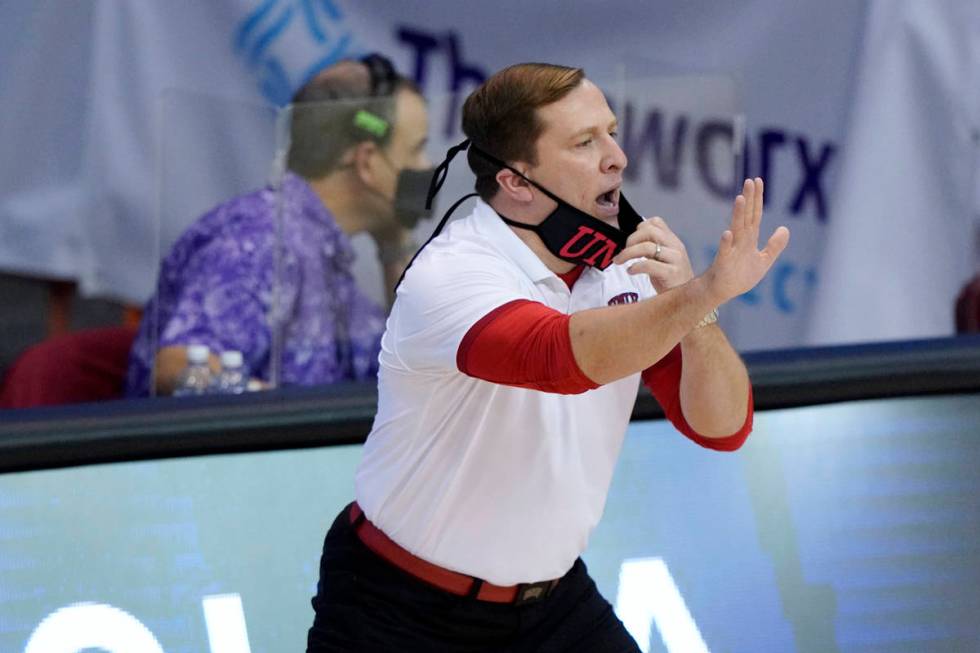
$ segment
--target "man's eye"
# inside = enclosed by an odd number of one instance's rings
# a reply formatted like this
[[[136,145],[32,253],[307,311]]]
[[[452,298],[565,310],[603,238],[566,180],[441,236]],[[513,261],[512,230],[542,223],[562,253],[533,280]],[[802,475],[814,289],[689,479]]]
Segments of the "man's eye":
[[[584,147],[590,145],[592,142],[592,138],[589,138],[584,140],[577,143],[578,148],[579,147]]]
[[[609,132],[610,137],[611,137],[614,139],[618,138],[618,131],[614,130]]]

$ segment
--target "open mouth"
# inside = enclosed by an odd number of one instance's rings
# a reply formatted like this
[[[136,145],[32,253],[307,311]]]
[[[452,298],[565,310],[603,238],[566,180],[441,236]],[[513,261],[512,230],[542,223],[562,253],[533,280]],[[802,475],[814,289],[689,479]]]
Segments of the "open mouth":
[[[596,199],[596,203],[600,208],[608,210],[614,210],[618,208],[619,194],[619,188],[614,188],[601,194]]]

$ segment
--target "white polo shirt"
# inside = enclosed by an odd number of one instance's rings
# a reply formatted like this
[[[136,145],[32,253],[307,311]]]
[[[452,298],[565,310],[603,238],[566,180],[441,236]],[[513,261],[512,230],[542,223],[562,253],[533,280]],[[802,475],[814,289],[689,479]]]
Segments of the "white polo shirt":
[[[387,323],[380,356],[378,411],[356,475],[355,494],[368,519],[409,552],[434,564],[503,585],[560,578],[586,548],[588,538],[601,516],[616,461],[638,391],[639,373],[578,395],[562,395],[492,383],[462,374],[456,366],[457,349],[470,327],[497,307],[517,299],[533,300],[567,314],[605,305],[625,293],[636,293],[641,300],[655,294],[647,275],[628,275],[624,266],[612,265],[603,271],[587,267],[571,290],[507,227],[488,204],[478,200],[472,215],[454,221],[426,247],[406,273]]]

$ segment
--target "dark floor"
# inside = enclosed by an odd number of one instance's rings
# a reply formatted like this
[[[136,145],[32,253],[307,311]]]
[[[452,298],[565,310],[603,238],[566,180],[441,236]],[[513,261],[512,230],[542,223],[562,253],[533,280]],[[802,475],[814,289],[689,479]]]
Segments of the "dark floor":
[[[49,296],[49,287],[47,281],[0,273],[0,328],[0,379],[9,366],[24,349],[44,339],[47,334],[47,315]],[[71,329],[76,330],[122,323],[123,305],[113,301],[80,297],[76,294],[72,301],[72,312]]]

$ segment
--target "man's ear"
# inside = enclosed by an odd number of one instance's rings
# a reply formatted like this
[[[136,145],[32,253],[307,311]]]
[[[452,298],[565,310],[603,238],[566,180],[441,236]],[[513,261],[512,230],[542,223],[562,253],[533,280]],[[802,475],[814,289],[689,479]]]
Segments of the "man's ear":
[[[507,168],[503,168],[496,174],[495,178],[500,188],[500,192],[519,202],[531,202],[533,199],[533,193],[530,188],[530,184],[524,178]]]
[[[376,166],[378,157],[374,156],[378,151],[378,145],[374,141],[366,140],[354,145],[352,149],[351,161],[354,172],[358,175],[362,182],[369,184],[374,184],[376,180]]]

